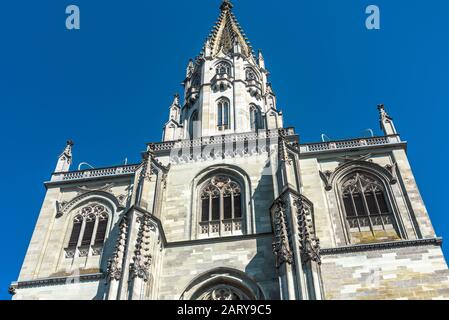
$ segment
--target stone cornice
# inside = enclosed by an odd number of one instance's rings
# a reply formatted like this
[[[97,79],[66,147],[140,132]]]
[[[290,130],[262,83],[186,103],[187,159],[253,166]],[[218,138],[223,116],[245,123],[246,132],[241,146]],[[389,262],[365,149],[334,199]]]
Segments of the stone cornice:
[[[341,247],[321,249],[321,255],[331,255],[353,253],[357,252],[370,251],[379,251],[397,248],[411,247],[420,246],[442,246],[442,238],[437,238],[431,238],[411,240],[407,240],[388,242],[368,244],[353,245]]]
[[[16,282],[12,283],[9,289],[10,293],[13,294],[15,293],[17,289],[22,289],[38,287],[56,285],[61,285],[65,284],[70,283],[75,280],[81,282],[90,282],[100,280],[105,277],[103,273],[95,273],[97,274],[76,275],[61,277],[45,278],[33,280]]]

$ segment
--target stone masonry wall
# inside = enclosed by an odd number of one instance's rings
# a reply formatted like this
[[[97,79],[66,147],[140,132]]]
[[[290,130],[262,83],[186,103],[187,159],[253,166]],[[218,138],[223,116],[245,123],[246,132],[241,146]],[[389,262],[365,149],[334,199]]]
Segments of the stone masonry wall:
[[[219,241],[194,245],[193,243],[180,247],[167,248],[164,253],[164,258],[162,274],[159,279],[160,283],[159,299],[165,300],[170,299],[178,300],[182,294],[184,290],[195,277],[203,273],[219,267],[226,267],[236,269],[244,272],[258,283],[262,289],[267,299],[279,299],[279,290],[277,272],[272,251],[272,235],[259,236],[255,239],[251,239],[230,241]]]
[[[406,299],[449,299],[449,271],[440,246],[420,246],[391,249],[379,251],[371,251],[351,253],[342,253],[322,256],[322,274],[325,292],[325,298],[329,300],[383,300]]]

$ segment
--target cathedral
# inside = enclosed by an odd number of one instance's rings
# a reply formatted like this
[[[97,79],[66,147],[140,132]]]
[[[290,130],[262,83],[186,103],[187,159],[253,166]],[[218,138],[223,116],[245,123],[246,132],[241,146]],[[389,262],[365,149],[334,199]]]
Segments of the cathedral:
[[[232,1],[222,0],[220,14],[199,55],[188,63],[183,83],[184,95],[175,95],[169,108],[162,141],[148,144],[139,164],[71,171],[73,142],[69,141],[57,161],[55,171],[45,185],[47,191],[19,277],[9,288],[13,300],[254,300],[449,299],[449,271],[441,248],[442,240],[435,233],[407,157],[407,143],[402,140],[385,106],[378,106],[382,136],[303,144],[294,128],[284,126],[284,115],[277,105],[277,99],[262,52],[255,52],[234,15]]]

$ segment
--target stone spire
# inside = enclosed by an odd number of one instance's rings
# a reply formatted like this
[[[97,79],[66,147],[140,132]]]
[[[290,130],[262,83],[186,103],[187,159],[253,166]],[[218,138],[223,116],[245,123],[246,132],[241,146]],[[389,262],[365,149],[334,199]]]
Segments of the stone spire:
[[[259,66],[261,69],[265,69],[265,61],[261,50],[259,48],[258,53],[258,57],[257,61]]]
[[[166,123],[164,127],[163,140],[166,141],[172,141],[180,139],[182,135],[181,112],[180,95],[176,93],[170,106],[169,119],[167,123]]]
[[[393,122],[393,118],[389,116],[383,104],[381,104],[377,106],[379,111],[380,117],[380,122],[381,128],[386,136],[392,135],[396,135],[397,133]]]
[[[55,173],[63,172],[67,172],[70,170],[70,166],[72,162],[72,149],[74,145],[74,143],[72,140],[68,140],[66,146],[66,147],[59,157],[58,160],[55,171]]]
[[[233,13],[232,12],[233,5],[230,0],[223,0],[223,1],[220,7],[221,13],[217,21],[207,39],[203,49],[203,54],[210,55],[214,58],[221,52],[225,54],[233,53],[235,46],[240,47],[241,52],[244,56],[248,57],[253,54],[253,50],[249,41]]]

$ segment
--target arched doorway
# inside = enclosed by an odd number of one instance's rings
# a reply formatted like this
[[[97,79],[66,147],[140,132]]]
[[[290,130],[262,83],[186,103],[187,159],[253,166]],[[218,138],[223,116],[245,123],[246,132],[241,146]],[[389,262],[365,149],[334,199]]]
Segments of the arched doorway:
[[[186,288],[181,296],[181,300],[265,300],[265,297],[261,289],[254,279],[243,272],[235,269],[221,267],[206,272],[194,278]]]

